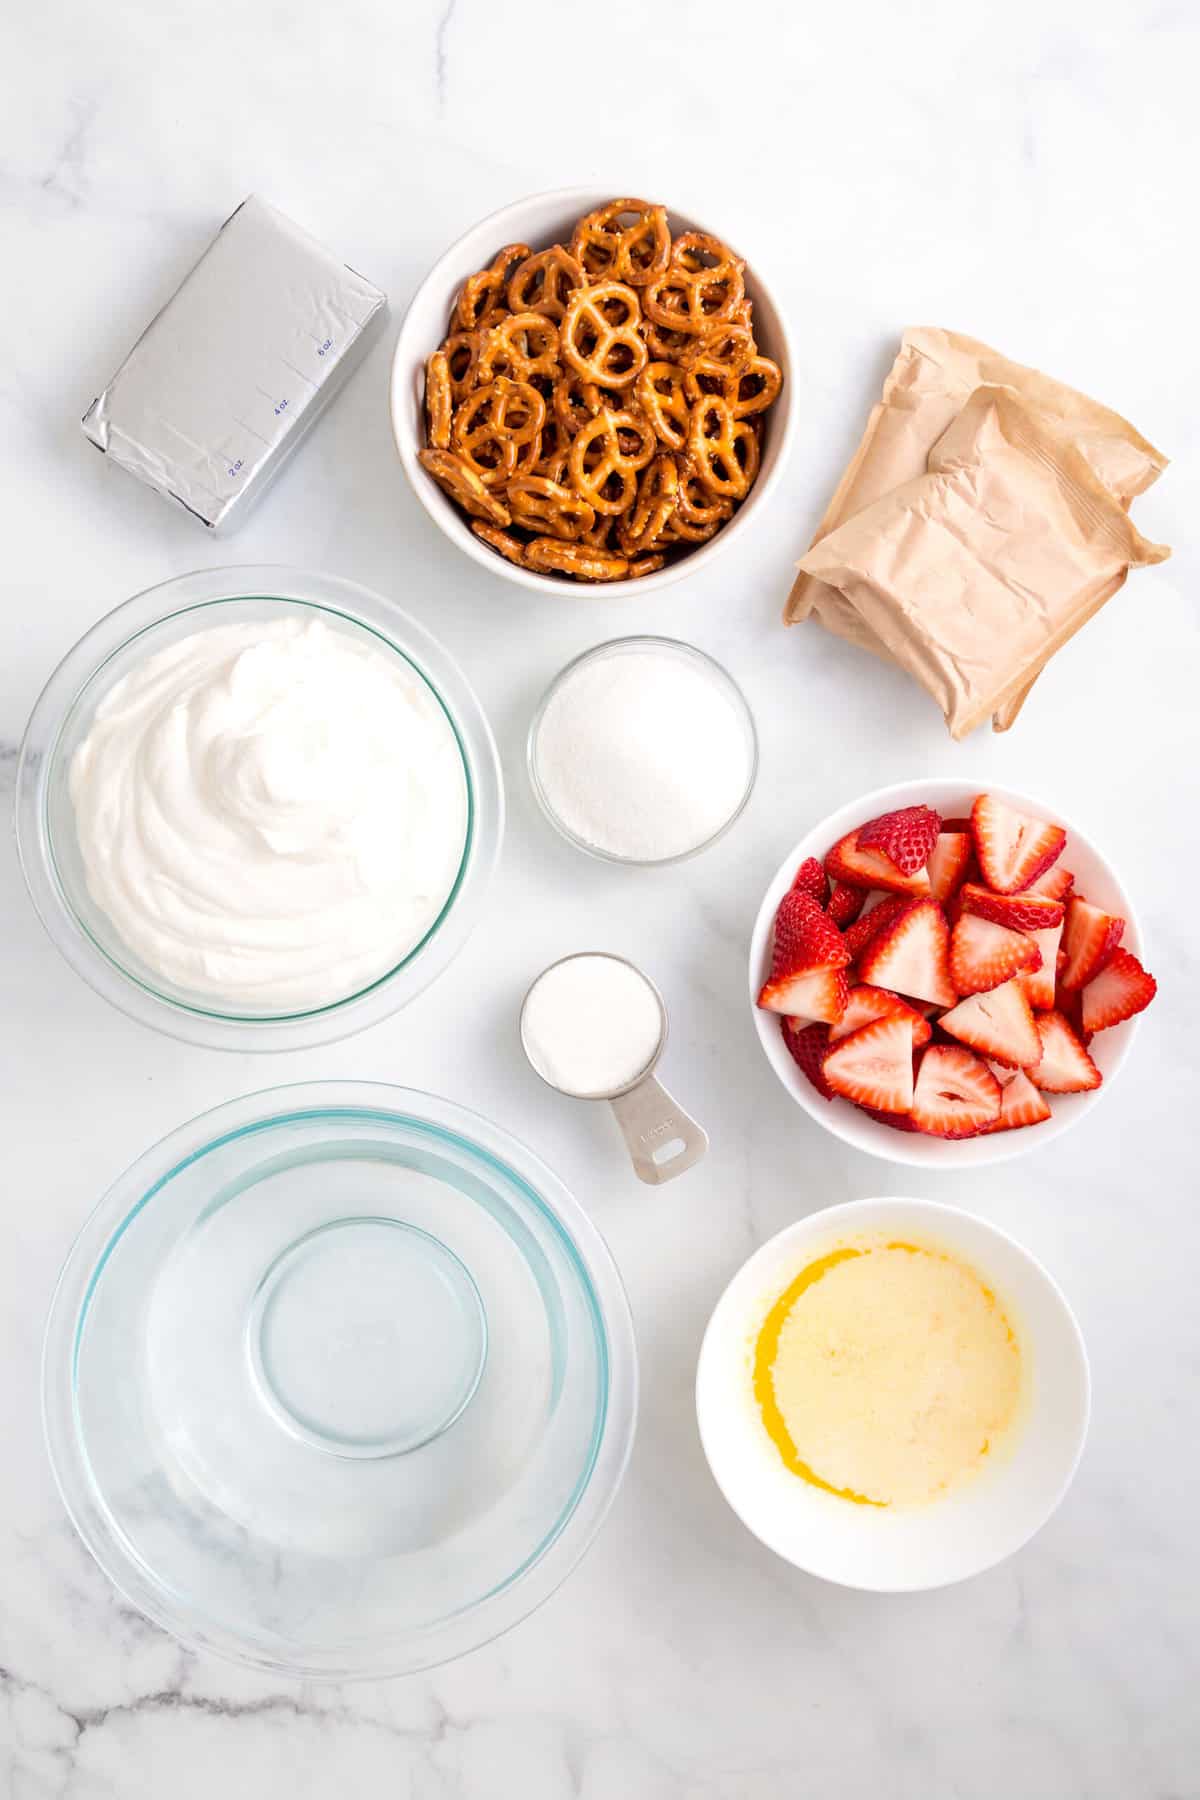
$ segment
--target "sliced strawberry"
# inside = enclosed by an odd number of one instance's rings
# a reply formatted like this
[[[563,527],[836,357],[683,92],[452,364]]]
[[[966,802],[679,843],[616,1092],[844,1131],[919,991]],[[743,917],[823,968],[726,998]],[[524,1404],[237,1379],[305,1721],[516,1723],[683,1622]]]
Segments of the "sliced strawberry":
[[[880,1123],[898,1131],[913,1132],[918,1130],[910,1115],[905,1113],[887,1113],[866,1105],[860,1105],[859,1110]]]
[[[1052,899],[1063,900],[1071,889],[1074,881],[1073,873],[1056,862],[1028,885],[1024,892],[1028,894],[1041,894]]]
[[[961,833],[971,834],[971,821],[969,817],[963,818],[956,817],[943,820],[942,827],[942,833]]]
[[[804,1024],[797,1020],[785,1017],[781,1019],[782,1035],[788,1051],[810,1083],[826,1101],[832,1101],[835,1097],[823,1075],[823,1062],[828,1049],[830,1029],[828,1025],[816,1022]]]
[[[1063,828],[1022,812],[996,797],[985,793],[976,798],[972,811],[972,830],[984,880],[995,892],[1011,894],[1025,889],[1051,866],[1061,853],[1066,837]]]
[[[948,1138],[968,1137],[990,1128],[1000,1115],[1002,1100],[1001,1086],[983,1061],[961,1046],[932,1044],[923,1054],[918,1070],[911,1115],[918,1129],[928,1134]]]
[[[1035,1022],[1040,1039],[1042,1052],[1040,1060],[1027,1070],[1030,1080],[1041,1090],[1053,1093],[1068,1093],[1093,1089],[1101,1086],[1102,1076],[1083,1045],[1060,1011],[1036,1015]]]
[[[1102,971],[1082,990],[1081,1013],[1083,1029],[1089,1034],[1111,1027],[1145,1010],[1157,993],[1157,983],[1131,952],[1118,948],[1112,954]]]
[[[942,1015],[938,1022],[940,1029],[989,1057],[1010,1066],[1030,1066],[1041,1057],[1041,1045],[1034,1017],[1027,998],[1018,981],[1011,980],[987,992],[973,994]]]
[[[829,892],[829,887],[823,866],[817,858],[809,856],[801,863],[793,880],[792,889],[809,894],[820,906],[825,906]]]
[[[944,905],[943,910],[951,927],[957,924],[963,913],[962,887],[952,893]]]
[[[940,816],[932,809],[923,805],[915,805],[887,813],[867,822],[858,830],[858,848],[863,851],[877,851],[886,857],[900,875],[911,876],[926,868],[941,828]]]
[[[876,934],[902,911],[909,903],[904,896],[888,896],[845,929],[844,942],[851,959],[855,960]]]
[[[1060,978],[1061,986],[1068,990],[1082,988],[1099,973],[1119,944],[1125,925],[1124,918],[1108,913],[1073,895],[1067,900],[1063,940],[1066,959]]]
[[[1001,1086],[1001,1110],[999,1116],[987,1130],[992,1131],[1015,1129],[1044,1122],[1052,1117],[1048,1103],[1023,1070],[1004,1069],[1001,1064],[989,1065]]]
[[[870,1022],[885,1017],[897,1017],[908,1020],[912,1031],[912,1044],[915,1049],[930,1041],[931,1027],[923,1016],[890,991],[865,984],[851,987],[845,1013],[840,1021],[829,1030],[830,1043],[834,1043]]]
[[[979,916],[1016,931],[1030,932],[1051,927],[1061,923],[1064,917],[1064,904],[1047,896],[1025,893],[1014,895],[995,894],[990,889],[975,883],[965,883],[961,891],[963,910]]]
[[[821,1021],[828,1025],[836,1024],[845,1012],[850,984],[843,969],[817,969],[798,974],[790,978],[786,988],[787,1014],[803,1022]],[[783,1010],[776,1005],[770,1010]]]
[[[1031,938],[970,912],[964,912],[953,927],[950,948],[950,977],[958,995],[969,995],[996,988],[1020,972],[1037,967],[1040,953]]]
[[[826,1010],[807,1010],[799,1004],[794,991],[800,983],[806,995],[822,992],[821,985],[808,979],[815,973],[823,975],[846,967],[850,956],[837,929],[809,893],[793,888],[783,897],[776,916],[770,976],[760,992],[758,1004],[775,1011],[833,1022]],[[843,1002],[846,985],[843,978]]]
[[[1092,1035],[1084,1030],[1082,1017],[1082,1000],[1083,990],[1067,990],[1057,987],[1053,1010],[1060,1014],[1086,1048],[1090,1045]]]
[[[939,835],[927,865],[932,897],[944,906],[958,890],[964,880],[973,851],[973,840],[968,832],[950,832],[943,830]]]
[[[1029,939],[1036,947],[1041,957],[1041,965],[1032,967],[1017,978],[1034,1010],[1049,1010],[1054,1008],[1059,948],[1063,927],[1061,922],[1051,928],[1029,932]]]
[[[926,895],[930,892],[929,876],[923,868],[911,874],[901,874],[887,857],[878,851],[858,846],[858,831],[852,831],[838,841],[825,857],[825,868],[831,879],[866,889],[882,889],[914,896]]]
[[[914,998],[951,1006],[957,998],[949,976],[949,929],[940,907],[931,899],[913,900],[875,934],[857,960],[860,978],[869,985],[885,987]]]
[[[843,928],[857,920],[860,915],[867,896],[867,891],[838,881],[833,887],[827,906],[828,915],[839,928]],[[822,869],[822,879],[826,878]]]
[[[864,1026],[835,1045],[826,1057],[823,1070],[826,1081],[837,1094],[878,1111],[905,1114],[911,1109],[913,1094],[912,1030],[904,1019],[887,1017]]]

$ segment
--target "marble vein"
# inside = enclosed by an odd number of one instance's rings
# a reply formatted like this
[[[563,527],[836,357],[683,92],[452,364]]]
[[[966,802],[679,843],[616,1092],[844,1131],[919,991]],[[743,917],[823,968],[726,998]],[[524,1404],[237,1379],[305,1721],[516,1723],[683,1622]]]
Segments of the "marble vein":
[[[435,86],[438,110],[443,114],[446,110],[448,87],[448,39],[458,0],[447,0],[437,22],[435,36]]]
[[[332,569],[386,591],[443,639],[483,695],[502,745],[510,800],[509,834],[486,928],[408,1012],[348,1043],[262,1065],[152,1038],[93,996],[52,949],[25,898],[10,832],[0,834],[0,1083],[5,1206],[0,1273],[0,1797],[32,1800],[756,1800],[770,1794],[854,1800],[1196,1800],[1200,1750],[1194,1501],[1200,1444],[1189,1429],[1200,1358],[1194,1132],[1197,960],[1183,896],[1200,878],[1188,783],[1200,761],[1200,570],[1192,514],[1200,464],[1190,363],[1195,335],[1196,8],[1093,0],[1082,32],[1037,0],[987,10],[928,0],[920,25],[885,0],[820,10],[744,0],[733,41],[725,0],[676,9],[555,7],[545,19],[448,0],[406,6],[294,4],[125,7],[45,0],[12,14],[0,68],[6,311],[0,449],[0,792],[9,802],[24,723],[49,669],[122,596],[206,562],[285,562]],[[626,1485],[601,1536],[565,1589],[508,1638],[432,1675],[354,1686],[308,1686],[184,1651],[119,1599],[69,1530],[45,1465],[37,1357],[48,1297],[69,1243],[100,1192],[144,1147],[203,1108],[271,1083],[339,1076],[406,1082],[464,1100],[529,1140],[578,1194],[610,1241],[632,1296],[643,1362],[642,1426]],[[385,346],[351,382],[238,538],[215,544],[84,446],[77,419],[188,254],[250,188],[262,192],[388,287],[397,313],[454,230],[518,195],[578,180],[662,196],[707,217],[762,265],[789,319],[804,409],[794,457],[775,505],[713,571],[618,613],[599,595],[539,605],[456,557],[405,491],[387,439]],[[1093,1127],[967,1185],[859,1158],[800,1118],[760,1058],[745,1010],[745,945],[765,881],[813,819],[870,787],[953,768],[1077,806],[1136,896],[1163,996]],[[1085,1465],[1062,1510],[1019,1560],[957,1590],[887,1601],[806,1581],[748,1538],[707,1476],[691,1406],[695,1357],[711,1305],[744,1255],[802,1211],[888,1190],[967,1204],[1032,1245],[1068,1291],[1091,1347],[1097,1409]],[[845,646],[777,623],[792,564],[853,446],[903,324],[940,322],[983,337],[1114,404],[1175,459],[1135,515],[1176,556],[1116,599],[1047,669],[1013,733],[950,746],[926,699]],[[754,709],[762,751],[756,794],[728,840],[659,881],[574,860],[546,833],[523,784],[522,738],[535,697],[571,655],[627,630],[687,638],[729,664]],[[511,1051],[518,996],[548,958],[591,944],[640,958],[664,990],[673,1022],[663,1077],[711,1131],[710,1158],[684,1182],[649,1196],[626,1175],[611,1121],[547,1094]],[[737,54],[737,153],[715,155],[711,109],[697,100]]]

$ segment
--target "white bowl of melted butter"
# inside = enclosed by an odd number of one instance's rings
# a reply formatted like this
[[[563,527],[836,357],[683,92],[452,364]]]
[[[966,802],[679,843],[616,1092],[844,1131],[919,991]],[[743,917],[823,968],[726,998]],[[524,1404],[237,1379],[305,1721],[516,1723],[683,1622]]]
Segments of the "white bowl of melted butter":
[[[1044,1267],[1011,1237],[971,1214],[923,1200],[886,1197],[835,1206],[796,1222],[760,1248],[734,1276],[712,1315],[700,1353],[696,1405],[702,1442],[715,1479],[736,1515],[766,1546],[799,1568],[842,1585],[891,1593],[936,1588],[981,1572],[1022,1548],[1055,1511],[1076,1473],[1091,1409],[1088,1364],[1080,1329],[1063,1294]]]

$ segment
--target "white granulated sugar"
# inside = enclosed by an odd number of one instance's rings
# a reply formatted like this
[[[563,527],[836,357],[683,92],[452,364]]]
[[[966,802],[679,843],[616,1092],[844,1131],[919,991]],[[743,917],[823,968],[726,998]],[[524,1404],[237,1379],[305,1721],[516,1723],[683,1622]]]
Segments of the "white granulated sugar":
[[[620,959],[604,954],[579,954],[550,967],[527,994],[522,1017],[522,1034],[526,1049],[537,1071],[556,1088],[579,1097],[602,1096],[626,1087],[650,1066],[663,1034],[663,1019],[657,995],[641,973]]]
[[[570,832],[590,846],[619,858],[658,862],[696,849],[719,831],[740,805],[751,774],[752,746],[733,697],[717,675],[689,654],[664,647],[648,647],[587,660],[561,682],[546,708],[536,737],[535,754],[539,781],[549,806]]]

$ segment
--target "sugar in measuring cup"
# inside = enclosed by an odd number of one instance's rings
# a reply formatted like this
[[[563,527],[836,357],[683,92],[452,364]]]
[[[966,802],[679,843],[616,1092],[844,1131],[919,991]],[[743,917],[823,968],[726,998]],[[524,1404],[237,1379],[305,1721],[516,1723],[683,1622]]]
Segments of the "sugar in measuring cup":
[[[568,956],[545,969],[526,993],[520,1016],[521,1043],[535,1072],[551,1087],[572,1098],[608,1101],[621,1128],[637,1176],[647,1184],[660,1184],[685,1172],[701,1159],[709,1146],[707,1134],[654,1076],[666,1042],[669,1024],[664,1000],[655,985],[628,960],[606,952],[585,952]]]

